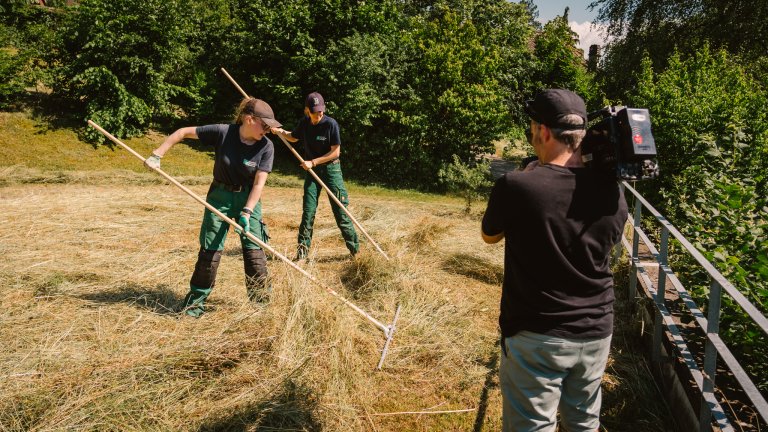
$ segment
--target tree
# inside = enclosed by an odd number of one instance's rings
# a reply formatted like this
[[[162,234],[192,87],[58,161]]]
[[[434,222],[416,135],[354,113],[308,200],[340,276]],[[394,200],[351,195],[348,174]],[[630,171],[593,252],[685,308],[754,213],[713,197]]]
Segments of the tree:
[[[318,90],[326,96],[329,112],[341,122],[345,152],[344,161],[352,176],[369,181],[429,188],[440,187],[437,173],[456,154],[465,160],[490,150],[491,142],[510,128],[511,86],[523,85],[525,81],[519,74],[527,69],[524,65],[528,29],[522,7],[499,0],[489,0],[482,2],[435,2],[426,7],[410,4],[405,7],[413,16],[392,21],[397,14],[388,13],[390,24],[379,31],[367,33],[360,32],[328,41],[326,50],[312,54],[311,67],[308,59],[294,70],[312,69],[313,73],[306,74],[308,82],[316,84],[311,90]],[[382,7],[379,14],[389,10]],[[313,44],[319,49],[323,44]]]
[[[634,39],[634,44],[643,45],[646,40],[653,40],[660,43],[666,39],[664,55],[669,55],[676,45],[680,51],[689,53],[707,40],[715,50],[722,48],[729,52],[744,54],[747,58],[754,59],[766,54],[765,42],[768,38],[768,3],[743,0],[731,0],[726,2],[718,0],[638,0],[630,2],[623,0],[594,0],[589,7],[599,9],[597,20],[609,23],[609,34],[620,38],[624,37]]]
[[[92,119],[120,136],[132,136],[142,134],[154,119],[170,119],[178,116],[180,99],[195,97],[186,89],[186,82],[193,72],[189,65],[193,59],[187,41],[194,28],[190,25],[192,8],[188,0],[153,0],[138,2],[123,0],[85,0],[67,15],[63,30],[61,43],[50,57],[50,63],[56,65],[53,85],[54,93],[68,102],[77,117]],[[85,134],[98,141],[104,140],[97,132],[88,129]]]
[[[688,57],[678,52],[671,56],[666,69],[657,73],[652,70],[650,58],[646,57],[638,81],[638,87],[630,102],[635,106],[648,107],[654,119],[654,133],[663,177],[651,184],[642,185],[659,203],[658,208],[727,278],[755,304],[768,312],[768,260],[765,255],[768,245],[768,111],[765,91],[756,83],[746,68],[724,50],[713,51],[706,45]],[[760,332],[749,329],[749,321],[728,297],[724,297],[722,332],[737,353],[764,358],[768,353],[759,336]],[[686,278],[700,284],[692,290],[696,296],[705,297],[709,282],[690,270],[698,267],[689,262],[677,259],[671,264]],[[756,382],[764,390],[768,390],[767,369],[762,361],[747,361],[747,369],[753,372]]]
[[[24,85],[20,78],[20,72],[23,68],[24,60],[16,55],[10,54],[4,50],[0,49],[0,109],[7,109],[11,107],[13,103],[24,90]]]
[[[26,101],[25,96],[27,92],[25,87],[35,86],[40,80],[45,80],[48,67],[44,60],[45,55],[55,38],[55,32],[61,18],[61,14],[49,8],[42,8],[31,5],[28,1],[18,0],[0,0],[0,50],[0,84],[0,105],[7,109],[21,107]]]
[[[540,30],[542,26],[538,20],[539,16],[538,7],[530,0],[522,0],[518,2],[525,7],[526,11],[529,16],[529,23],[534,29]]]
[[[711,146],[700,136],[725,137],[730,136],[735,127],[742,129],[749,136],[744,156],[727,168],[729,172],[756,179],[763,188],[768,182],[764,169],[768,163],[768,105],[765,99],[765,92],[750,76],[747,69],[723,50],[713,52],[707,44],[689,57],[679,53],[671,55],[666,70],[654,73],[649,57],[644,59],[636,90],[629,101],[636,106],[647,107],[653,116],[653,125],[665,187],[670,187],[677,183],[674,177],[690,166],[698,166],[712,170],[718,168],[718,160],[710,154]]]
[[[142,134],[148,127],[171,128],[179,121],[209,122],[226,121],[241,96],[219,71],[224,66],[248,94],[267,100],[286,125],[301,115],[304,95],[316,90],[326,95],[329,113],[340,121],[348,174],[360,180],[439,189],[438,171],[452,160],[454,154],[467,161],[491,150],[493,140],[519,134],[523,102],[535,92],[533,76],[539,69],[530,48],[534,30],[530,23],[533,5],[497,0],[376,1],[332,0],[318,3],[307,0],[265,0],[259,3],[242,0],[151,0],[143,2],[84,0],[76,7],[63,9],[56,38],[43,44],[46,54],[41,57],[52,72],[48,83],[61,108],[80,122],[89,117],[120,137]],[[535,83],[549,86],[555,82],[551,73]],[[94,130],[84,129],[95,140],[103,139]]]
[[[535,36],[534,56],[536,63],[536,67],[533,80],[537,89],[550,88],[563,88],[571,90],[583,97],[588,105],[594,108],[600,108],[603,104],[602,94],[598,89],[592,74],[587,71],[582,49],[577,48],[578,36],[570,27],[567,20],[567,7],[564,15],[557,17],[546,24],[541,32]]]
[[[466,206],[464,212],[468,215],[471,211],[471,206],[474,201],[488,195],[490,188],[493,184],[489,161],[485,160],[478,161],[471,163],[464,163],[454,154],[451,162],[440,169],[438,176],[442,184],[451,192],[457,194],[465,199]]]
[[[414,18],[411,25],[412,31],[399,41],[405,51],[407,63],[402,66],[402,90],[397,90],[401,97],[385,107],[381,121],[373,123],[382,133],[375,139],[376,143],[362,150],[361,155],[368,160],[388,160],[388,164],[377,167],[379,178],[396,178],[414,185],[437,185],[437,171],[455,154],[464,160],[492,149],[491,142],[506,129],[508,111],[498,79],[501,56],[497,47],[485,47],[481,44],[477,29],[472,21],[464,20],[452,11],[445,12],[431,19]]]
[[[589,7],[598,9],[597,21],[608,22],[608,33],[616,39],[608,45],[605,56],[604,74],[608,87],[607,91],[614,97],[622,97],[634,87],[633,76],[626,71],[639,70],[641,60],[647,53],[656,69],[661,70],[666,64],[666,60],[676,50],[684,54],[692,54],[707,41],[713,49],[723,49],[732,54],[742,55],[749,63],[757,62],[768,54],[765,42],[768,38],[768,2],[706,0],[691,1],[687,0],[594,0]]]

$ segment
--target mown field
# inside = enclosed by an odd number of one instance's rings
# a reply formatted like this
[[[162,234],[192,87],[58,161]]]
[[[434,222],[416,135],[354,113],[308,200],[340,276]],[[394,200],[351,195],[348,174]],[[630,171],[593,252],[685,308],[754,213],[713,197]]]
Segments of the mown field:
[[[0,113],[0,276],[4,282],[0,306],[0,431],[54,430],[303,431],[494,431],[500,429],[501,403],[497,384],[498,348],[497,320],[503,264],[503,245],[484,245],[479,234],[482,203],[465,215],[462,199],[350,184],[351,211],[392,259],[388,262],[365,241],[358,259],[348,257],[326,201],[318,209],[312,254],[302,267],[386,324],[390,322],[398,304],[402,306],[397,332],[381,372],[375,370],[384,340],[381,331],[278,259],[268,262],[274,285],[272,301],[265,309],[251,306],[246,299],[239,242],[230,234],[207,314],[196,320],[178,314],[195,261],[202,206],[176,188],[143,169],[139,161],[121,149],[95,148],[78,140],[76,132],[66,129],[51,130],[22,113]],[[670,431],[672,417],[661,403],[640,355],[633,352],[639,331],[620,303],[614,348],[604,382],[604,427],[613,431]],[[293,161],[281,161],[268,182],[262,205],[274,249],[292,257],[301,208],[301,179]],[[210,154],[181,143],[163,159],[163,169],[204,196],[212,164]],[[163,139],[158,133],[125,142],[144,155]]]

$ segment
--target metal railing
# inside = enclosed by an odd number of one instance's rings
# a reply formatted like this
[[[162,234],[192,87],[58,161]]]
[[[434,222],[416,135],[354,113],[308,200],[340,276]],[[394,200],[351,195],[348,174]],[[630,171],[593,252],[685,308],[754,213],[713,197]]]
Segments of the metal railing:
[[[629,285],[629,299],[635,298],[638,278],[642,279],[654,300],[655,309],[652,359],[659,362],[663,331],[665,327],[672,336],[674,346],[688,369],[702,395],[699,419],[700,431],[711,431],[713,421],[723,431],[735,430],[714,394],[717,362],[719,357],[731,372],[762,419],[768,423],[768,403],[719,335],[721,297],[724,291],[738,304],[764,333],[768,336],[768,319],[711,264],[682,234],[632,187],[625,180],[621,186],[635,197],[633,214],[630,220],[632,227],[632,244],[624,237],[622,242],[627,251],[631,251],[632,272]],[[706,316],[668,265],[669,241],[670,233],[707,274],[710,282],[709,298]],[[671,284],[706,336],[703,358],[703,372],[699,367],[679,329],[673,320],[665,300],[667,281]],[[644,208],[660,226],[659,244],[657,249],[640,224]],[[640,240],[655,259],[651,266],[658,266],[658,277],[654,284],[646,269],[650,264],[640,262],[639,253]]]

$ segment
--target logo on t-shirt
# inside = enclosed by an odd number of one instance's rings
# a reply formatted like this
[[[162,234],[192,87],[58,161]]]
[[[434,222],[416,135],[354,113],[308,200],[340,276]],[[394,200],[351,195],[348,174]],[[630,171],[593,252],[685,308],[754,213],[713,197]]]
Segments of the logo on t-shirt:
[[[316,136],[315,140],[316,139],[318,141],[326,141],[327,139],[327,137],[325,136]]]
[[[243,164],[249,167],[256,167],[256,162],[248,160],[249,159],[244,159],[243,162]]]

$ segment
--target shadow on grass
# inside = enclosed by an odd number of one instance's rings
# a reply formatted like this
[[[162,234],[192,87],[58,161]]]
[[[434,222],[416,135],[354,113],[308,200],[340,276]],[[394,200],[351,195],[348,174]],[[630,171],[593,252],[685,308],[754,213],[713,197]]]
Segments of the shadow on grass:
[[[41,91],[31,91],[24,94],[20,100],[20,110],[29,110],[32,116],[37,122],[37,133],[41,134],[60,129],[71,129],[84,128],[85,124],[83,120],[67,113],[73,112],[72,107],[67,104],[62,100],[48,93]]]
[[[178,312],[177,309],[184,298],[178,295],[166,285],[159,285],[154,288],[147,287],[135,284],[128,284],[113,290],[104,291],[79,295],[78,298],[94,302],[110,304],[128,304],[161,315],[174,315]]]
[[[480,258],[467,254],[458,253],[451,256],[442,262],[442,269],[446,272],[465,276],[478,281],[493,285],[499,285],[503,281],[504,271],[503,267],[488,262]]]
[[[489,360],[485,363],[485,367],[488,368],[484,385],[479,398],[476,418],[474,424],[473,431],[478,432],[482,431],[488,405],[488,400],[490,391],[498,386],[496,379],[498,375],[499,367],[500,346],[497,343]]]
[[[316,396],[310,388],[296,383],[292,380],[287,380],[278,391],[266,399],[240,408],[226,417],[213,420],[205,423],[198,428],[198,432],[210,432],[269,431],[321,431],[323,427],[315,415],[319,404]]]

